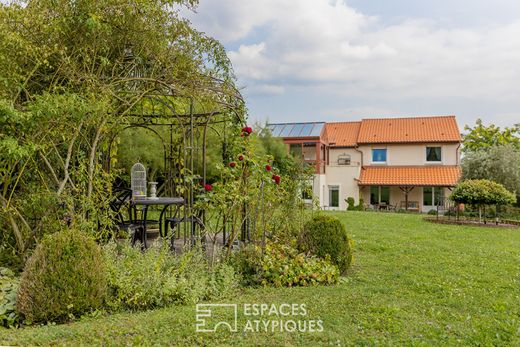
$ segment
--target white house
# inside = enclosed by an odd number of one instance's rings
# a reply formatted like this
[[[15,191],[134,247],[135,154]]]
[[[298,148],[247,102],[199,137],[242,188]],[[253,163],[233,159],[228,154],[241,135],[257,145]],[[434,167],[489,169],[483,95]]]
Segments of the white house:
[[[460,177],[460,157],[461,135],[454,116],[430,116],[426,117],[365,119],[360,121],[328,123],[320,122],[267,124],[273,136],[282,138],[290,151],[295,155],[301,156],[304,161],[315,166],[316,170],[312,184],[314,196],[318,199],[321,207],[327,209],[347,209],[345,199],[352,196],[356,203],[362,198],[365,204],[378,208],[405,209],[426,212],[442,204]]]

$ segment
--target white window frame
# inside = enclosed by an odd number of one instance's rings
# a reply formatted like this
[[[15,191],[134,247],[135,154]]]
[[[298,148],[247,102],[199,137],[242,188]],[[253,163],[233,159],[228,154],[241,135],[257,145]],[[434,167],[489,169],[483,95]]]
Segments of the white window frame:
[[[444,159],[444,150],[442,145],[426,145],[424,148],[424,163],[427,164],[433,165],[438,164],[442,164]],[[427,148],[437,147],[440,148],[441,152],[441,160],[439,161],[428,161],[427,158]]]
[[[331,209],[338,209],[340,208],[341,198],[341,186],[338,184],[330,184],[328,185],[327,186],[327,202],[328,202],[327,206]],[[338,194],[338,206],[331,206],[331,188],[337,188]]]
[[[389,151],[387,147],[372,147],[370,151],[370,154],[371,164],[376,165],[386,165],[389,161]],[[374,161],[373,158],[373,151],[375,150],[386,150],[386,161]]]

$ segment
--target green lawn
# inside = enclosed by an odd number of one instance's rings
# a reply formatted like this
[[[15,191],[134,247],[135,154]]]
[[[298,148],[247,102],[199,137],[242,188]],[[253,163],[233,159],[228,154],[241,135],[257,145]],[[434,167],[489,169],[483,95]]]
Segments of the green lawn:
[[[520,345],[520,229],[500,229],[439,225],[422,221],[422,216],[414,215],[349,212],[334,213],[344,222],[355,241],[355,264],[350,275],[339,285],[331,287],[268,289],[249,289],[223,302],[240,303],[289,303],[306,304],[308,313],[305,319],[322,319],[324,331],[320,333],[235,333],[220,331],[216,333],[195,333],[195,306],[173,307],[138,313],[124,313],[98,318],[91,318],[69,325],[34,327],[17,330],[0,330],[0,345],[62,344],[67,345],[89,344],[100,345],[238,345],[287,346],[394,345]],[[245,323],[245,316],[239,312],[239,326]]]

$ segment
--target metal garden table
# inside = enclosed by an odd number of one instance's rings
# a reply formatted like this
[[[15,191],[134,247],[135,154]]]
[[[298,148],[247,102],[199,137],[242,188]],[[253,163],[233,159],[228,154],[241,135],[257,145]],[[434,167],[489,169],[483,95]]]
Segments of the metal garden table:
[[[146,236],[148,220],[147,221],[148,208],[151,206],[163,206],[160,214],[159,221],[159,225],[160,235],[162,235],[162,223],[164,215],[169,206],[176,206],[178,210],[184,203],[184,199],[177,197],[158,197],[156,198],[133,198],[131,201],[131,206],[134,212],[133,218],[133,222],[137,224],[142,225],[141,241],[144,248],[148,247],[147,246],[147,236]],[[142,214],[142,218],[143,219],[139,220],[137,214],[136,206],[143,206]]]

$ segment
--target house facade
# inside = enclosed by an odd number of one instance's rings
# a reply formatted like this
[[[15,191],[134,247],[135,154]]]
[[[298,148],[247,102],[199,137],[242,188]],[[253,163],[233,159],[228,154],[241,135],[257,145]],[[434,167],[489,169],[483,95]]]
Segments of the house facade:
[[[319,202],[321,209],[347,209],[346,198],[353,197],[357,205],[363,198],[363,203],[374,208],[407,210],[425,212],[438,207],[443,208],[447,198],[460,177],[460,153],[461,141],[460,132],[454,116],[433,116],[429,117],[365,119],[360,121],[350,122],[281,123],[267,125],[273,136],[282,138],[288,149],[293,155],[300,156],[304,162],[315,167],[315,175],[311,183],[314,196]]]

